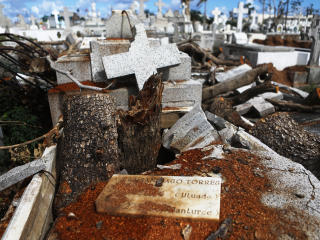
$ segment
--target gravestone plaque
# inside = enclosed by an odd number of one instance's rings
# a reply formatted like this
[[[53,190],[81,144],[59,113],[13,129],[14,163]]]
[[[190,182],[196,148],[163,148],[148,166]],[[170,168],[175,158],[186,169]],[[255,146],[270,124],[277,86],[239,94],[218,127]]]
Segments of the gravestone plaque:
[[[219,219],[220,207],[221,177],[188,177],[166,176],[123,175],[113,175],[113,176],[98,197],[95,203],[97,212],[102,213],[107,213],[113,215],[148,215],[180,218],[203,219]]]

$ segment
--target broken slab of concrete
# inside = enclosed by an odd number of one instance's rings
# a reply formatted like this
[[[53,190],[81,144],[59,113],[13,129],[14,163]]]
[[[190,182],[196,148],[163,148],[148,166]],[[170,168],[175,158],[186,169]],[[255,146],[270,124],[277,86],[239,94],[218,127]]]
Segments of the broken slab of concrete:
[[[167,112],[182,111],[186,112],[191,110],[196,104],[201,104],[202,96],[202,86],[199,82],[192,80],[188,80],[184,81],[164,82],[164,87],[162,95],[162,112],[166,113]]]
[[[130,44],[129,40],[122,40],[118,39],[120,40],[103,40],[91,41],[90,44],[90,58],[92,73],[92,80],[95,82],[106,82],[107,80],[106,74],[103,66],[102,57],[125,52],[128,52],[130,45]]]
[[[175,123],[168,131],[164,133],[163,140],[163,146],[166,148],[171,148],[180,151],[184,151],[195,148],[202,148],[219,139],[219,136],[217,132],[207,120],[206,116],[199,105],[196,105],[191,111],[186,114]]]
[[[252,108],[258,113],[260,117],[264,117],[276,111],[273,105],[265,100],[264,98],[259,95],[258,97],[255,97],[251,99],[245,103],[235,106],[236,111],[241,115],[243,115],[249,112]],[[268,97],[278,98],[283,97],[283,95],[279,95],[277,94],[273,95],[270,93],[267,94],[263,96]]]
[[[225,128],[226,128],[226,121],[222,118],[208,111],[206,111],[205,114],[209,122],[214,125],[215,128],[219,131]]]
[[[47,164],[45,170],[53,175],[51,176],[47,173],[35,175],[25,190],[20,200],[20,202],[14,213],[6,230],[1,239],[23,240],[21,239],[44,239],[47,232],[53,221],[52,204],[54,197],[56,181],[55,182],[56,174],[56,158],[57,146],[52,146],[45,149],[42,158],[47,159]]]
[[[226,72],[219,72],[215,74],[215,78],[218,83],[222,82],[227,81],[234,78],[239,76],[240,75],[244,74],[249,71],[253,68],[246,64],[244,64],[230,70]]]
[[[211,177],[188,177],[166,176],[125,175],[124,175],[113,175],[106,186],[98,197],[95,203],[97,212],[115,215],[145,215],[181,218],[218,220],[220,212],[220,203],[221,179],[219,176]]]
[[[79,81],[82,82],[87,81],[91,81],[91,74],[90,57],[86,54],[78,54],[74,55],[65,55],[59,58],[58,59],[55,64],[58,69],[65,71],[70,71],[73,76]],[[57,82],[59,85],[73,82],[72,80],[65,75],[57,72],[56,74],[57,76]]]
[[[181,63],[179,50],[175,44],[170,44],[161,46],[157,48],[150,48],[149,46],[147,36],[143,24],[139,24],[135,26],[135,40],[132,42],[128,53],[122,53],[103,57],[103,63],[106,73],[107,77],[110,79],[118,77],[126,76],[134,74],[136,78],[138,87],[141,90],[144,84],[152,75],[157,73],[157,69],[167,67],[173,66],[177,65]]]
[[[21,181],[46,169],[50,158],[48,155],[45,155],[41,158],[28,163],[21,166],[16,167],[10,170],[4,174],[0,176],[0,191],[1,191]]]

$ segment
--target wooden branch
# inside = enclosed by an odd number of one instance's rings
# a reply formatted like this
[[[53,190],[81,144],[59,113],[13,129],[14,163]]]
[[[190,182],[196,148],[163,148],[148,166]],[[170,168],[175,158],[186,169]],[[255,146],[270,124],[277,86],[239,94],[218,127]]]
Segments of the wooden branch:
[[[320,111],[320,105],[317,105],[309,106],[301,104],[295,103],[290,102],[281,100],[275,100],[267,99],[265,100],[276,106],[282,109],[289,109],[293,111],[306,112],[316,112]]]
[[[61,117],[58,122],[53,129],[52,129],[47,133],[43,135],[32,140],[27,141],[23,143],[13,145],[9,146],[0,146],[0,150],[8,150],[14,148],[23,146],[28,145],[35,142],[39,141],[43,139],[47,139],[51,137],[54,133],[56,136],[59,135],[59,130],[61,127],[63,121]]]
[[[230,98],[227,98],[228,101],[229,99],[232,103],[232,105],[237,105],[243,103],[260,94],[267,92],[278,92],[278,87],[272,85],[271,82],[265,82],[265,83],[258,85],[249,89],[240,94]]]
[[[231,91],[254,82],[258,76],[262,74],[267,73],[270,68],[271,68],[272,64],[263,64],[254,69],[249,71],[242,75],[238,77],[228,81],[222,82],[213,86],[209,87],[203,89],[202,96],[202,101],[212,98],[218,95],[226,92]]]
[[[65,75],[70,79],[81,89],[87,89],[100,92],[104,92],[113,85],[113,82],[108,85],[107,87],[103,88],[96,87],[92,86],[85,85],[83,84],[79,81],[73,76],[71,74],[69,71],[65,71],[57,68],[55,65],[55,63],[51,60],[49,54],[46,58],[50,64],[50,67],[55,70],[55,71]]]
[[[223,60],[216,57],[212,54],[211,53],[206,51],[199,47],[196,43],[188,41],[187,43],[184,43],[178,46],[179,50],[184,52],[191,56],[197,55],[198,57],[197,56],[198,59],[201,58],[200,62],[201,60],[202,64],[204,60],[210,60],[214,63],[218,65],[236,66],[240,65],[240,60],[239,62],[230,60]]]

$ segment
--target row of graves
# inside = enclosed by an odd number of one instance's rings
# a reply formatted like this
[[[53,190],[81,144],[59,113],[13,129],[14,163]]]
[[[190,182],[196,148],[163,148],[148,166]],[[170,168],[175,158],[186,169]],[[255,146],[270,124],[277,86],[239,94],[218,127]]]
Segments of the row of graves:
[[[147,38],[149,34],[144,23],[129,10],[126,14],[128,21],[124,20],[122,11],[115,11],[107,22],[106,39],[85,39],[76,50],[62,54],[55,60],[47,55],[46,60],[56,72],[57,86],[48,91],[51,114],[54,129],[49,133],[57,138],[49,142],[43,156],[39,159],[11,170],[0,177],[0,191],[28,177],[33,176],[28,186],[13,208],[12,216],[0,225],[3,239],[236,239],[318,239],[320,235],[320,184],[319,159],[320,155],[319,118],[320,89],[316,88],[309,94],[290,85],[287,81],[300,77],[297,69],[284,69],[288,66],[305,65],[308,58],[314,61],[309,68],[319,69],[319,37],[313,44],[312,51],[301,48],[276,47],[247,43],[246,35],[241,32],[234,34],[234,43],[225,44],[218,57],[201,46],[202,39],[183,41],[183,36],[177,34],[177,43],[170,43],[162,37]],[[310,71],[305,77],[310,80]]]

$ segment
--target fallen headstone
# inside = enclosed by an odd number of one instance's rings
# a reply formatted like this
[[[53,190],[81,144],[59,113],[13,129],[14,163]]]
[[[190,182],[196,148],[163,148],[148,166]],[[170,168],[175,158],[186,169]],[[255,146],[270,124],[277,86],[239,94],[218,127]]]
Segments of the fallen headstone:
[[[165,45],[155,48],[151,48],[149,45],[148,40],[143,24],[136,24],[135,27],[135,40],[132,42],[128,53],[122,53],[103,57],[103,63],[106,73],[107,77],[110,79],[118,77],[126,76],[134,74],[136,78],[138,86],[140,90],[142,89],[144,84],[152,75],[157,73],[157,69],[167,67],[173,66],[177,65],[181,63],[179,50],[175,44],[171,44]]]
[[[97,212],[102,213],[106,213],[114,215],[148,215],[180,218],[203,219],[218,220],[220,212],[220,203],[221,179],[219,176],[209,177],[189,177],[167,176],[124,175],[113,175],[113,176],[98,197],[95,203]]]
[[[191,111],[186,114],[181,118],[166,132],[163,137],[163,146],[169,149],[171,148],[180,151],[185,151],[191,149],[204,147],[215,141],[219,139],[219,136],[217,132],[208,121],[205,114],[199,105],[196,105]]]
[[[230,70],[226,72],[220,72],[216,73],[215,78],[218,83],[222,82],[227,81],[234,78],[239,76],[240,75],[244,74],[249,71],[253,68],[246,64],[244,64]]]

